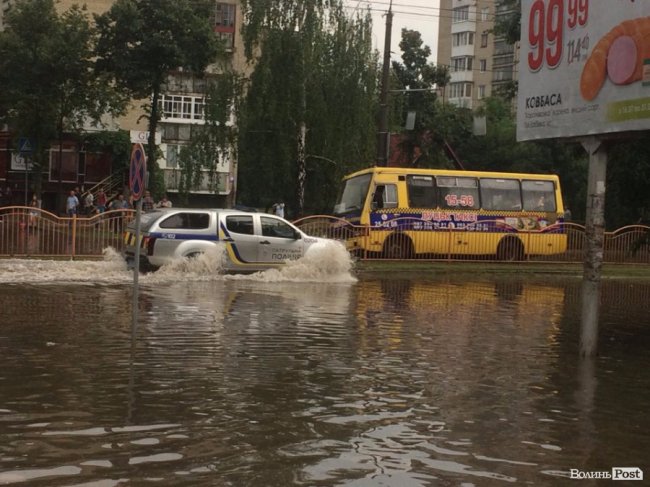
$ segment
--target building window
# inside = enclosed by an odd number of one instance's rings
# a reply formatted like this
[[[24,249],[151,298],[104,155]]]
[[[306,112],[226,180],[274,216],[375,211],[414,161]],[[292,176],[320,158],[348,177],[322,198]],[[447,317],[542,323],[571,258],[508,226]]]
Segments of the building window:
[[[493,81],[509,81],[513,79],[513,66],[505,66],[501,69],[493,71]]]
[[[50,168],[49,181],[77,182],[78,174],[78,156],[75,145],[64,143],[61,150],[59,145],[52,145],[49,152]]]
[[[463,6],[465,7],[461,7],[455,8],[453,9],[452,20],[453,23],[461,22],[463,21],[467,21],[469,18],[469,6]]]
[[[215,15],[214,24],[216,26],[230,27],[234,27],[235,23],[235,13],[236,5],[226,3],[216,2],[214,14]]]
[[[459,46],[472,45],[474,44],[474,32],[459,32],[461,33],[456,33],[452,35],[452,46],[457,47]]]
[[[214,30],[217,35],[224,43],[227,49],[232,49],[234,45],[235,23],[236,5],[230,3],[216,2],[215,5],[213,20]]]
[[[451,68],[453,72],[464,71],[471,71],[473,68],[473,57],[464,56],[462,57],[458,57],[452,58]]]
[[[488,21],[489,19],[489,7],[484,7],[481,12],[481,20],[484,21]]]
[[[178,163],[179,145],[167,144],[166,157],[165,156],[166,162],[166,167],[174,169],[178,167]]]
[[[486,72],[487,70],[487,60],[485,59],[481,59],[479,63],[480,65],[480,72]]]
[[[198,96],[192,96],[174,95],[162,94],[159,105],[161,112],[162,120],[168,120],[172,119],[181,120],[185,122],[195,122],[204,121],[204,108],[205,102],[204,97]]]
[[[93,182],[97,183],[111,175],[111,169],[112,163],[111,156],[108,152],[103,153],[85,152],[85,175],[84,180],[86,183]]]
[[[450,83],[450,93],[449,98],[455,98],[472,97],[472,83]]]
[[[478,99],[486,98],[485,97],[486,88],[485,85],[479,85],[478,88]]]
[[[486,47],[488,46],[489,34],[487,31],[485,32],[483,32],[481,36],[481,47],[485,48]]]

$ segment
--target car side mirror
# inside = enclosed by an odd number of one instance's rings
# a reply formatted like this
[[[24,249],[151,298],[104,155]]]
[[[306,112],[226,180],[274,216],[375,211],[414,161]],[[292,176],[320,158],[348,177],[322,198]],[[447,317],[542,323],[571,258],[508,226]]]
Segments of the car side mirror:
[[[294,238],[295,240],[299,240],[302,239],[302,234],[300,232],[296,231],[294,231]]]

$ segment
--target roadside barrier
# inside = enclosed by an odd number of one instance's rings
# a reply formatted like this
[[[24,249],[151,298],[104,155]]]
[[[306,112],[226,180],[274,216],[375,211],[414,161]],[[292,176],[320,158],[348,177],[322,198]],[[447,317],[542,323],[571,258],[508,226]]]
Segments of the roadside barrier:
[[[452,261],[582,262],[585,239],[585,226],[573,223],[560,223],[545,229],[521,230],[499,224],[502,231],[498,233],[455,228],[432,231],[418,231],[432,223],[410,218],[378,233],[367,226],[353,225],[344,220],[326,215],[316,215],[299,219],[293,223],[309,235],[335,239],[343,242],[351,253],[359,259],[406,259]],[[60,217],[45,210],[22,206],[0,207],[0,257],[68,257],[72,258],[99,257],[109,247],[119,252],[124,249],[123,232],[125,227],[135,216],[135,210],[114,210],[91,216]],[[650,227],[642,225],[629,225],[604,235],[604,263],[650,264]],[[429,249],[426,253],[416,252],[421,248]],[[494,249],[489,253],[482,253],[486,249]],[[551,252],[560,248],[562,252]],[[488,225],[492,222],[481,222]]]
[[[45,210],[31,207],[17,206],[0,208],[0,256],[21,257],[84,257],[101,256],[105,248],[111,247],[119,251],[123,246],[123,228],[135,216],[135,210],[114,210],[88,217],[81,216],[67,217],[60,217]]]
[[[586,237],[585,226],[574,223],[559,223],[543,228],[515,228],[498,221],[479,222],[487,228],[499,228],[500,232],[486,231],[477,231],[476,227],[438,229],[434,231],[420,231],[431,227],[432,222],[411,218],[397,220],[392,227],[379,230],[363,225],[353,225],[344,220],[326,215],[317,215],[299,219],[293,223],[310,235],[337,239],[345,243],[349,251],[361,260],[382,259],[398,259],[472,261],[561,262],[582,263]],[[612,232],[605,232],[603,261],[607,263],[627,263],[650,264],[650,227],[643,225],[629,225]],[[427,249],[426,253],[418,250]]]

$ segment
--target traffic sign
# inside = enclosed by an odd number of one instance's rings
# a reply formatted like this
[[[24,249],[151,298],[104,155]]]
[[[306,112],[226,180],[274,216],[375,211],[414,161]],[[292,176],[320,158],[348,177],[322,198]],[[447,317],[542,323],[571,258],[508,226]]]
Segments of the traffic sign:
[[[143,196],[146,184],[146,155],[142,144],[134,144],[132,150],[130,162],[129,183],[130,190],[134,201],[138,200]]]
[[[18,140],[19,152],[22,154],[28,153],[32,153],[34,144],[31,139],[30,139],[26,137],[20,137]]]

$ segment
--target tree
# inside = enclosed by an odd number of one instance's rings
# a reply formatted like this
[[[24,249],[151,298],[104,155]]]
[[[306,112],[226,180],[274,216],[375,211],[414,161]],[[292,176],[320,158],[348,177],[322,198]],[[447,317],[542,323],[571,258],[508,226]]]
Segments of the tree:
[[[300,215],[305,208],[320,209],[333,203],[339,178],[346,171],[366,165],[374,150],[376,128],[374,120],[377,95],[377,57],[371,46],[371,22],[368,11],[352,18],[347,16],[341,2],[337,0],[283,1],[256,2],[244,0],[242,6],[246,21],[243,34],[247,55],[256,62],[243,106],[240,121],[240,198],[250,205],[266,206],[278,199],[293,202],[289,206]]]
[[[501,0],[500,8],[503,13],[496,15],[494,30],[495,35],[504,37],[508,44],[514,44],[520,40],[521,34],[521,0]]]
[[[162,87],[170,71],[180,68],[201,77],[208,65],[215,61],[221,51],[219,43],[210,26],[210,2],[199,0],[117,0],[107,12],[95,17],[99,34],[97,49],[97,59],[98,73],[109,73],[116,87],[123,90],[133,98],[144,99],[143,106],[147,114],[149,135],[147,153],[148,161],[156,161],[155,135],[160,118],[159,103]],[[152,163],[148,165],[155,186],[153,190],[160,192],[164,183],[157,178],[157,164]]]
[[[239,75],[233,72],[225,72],[217,78],[209,82],[206,98],[205,109],[205,124],[196,128],[189,144],[183,147],[179,155],[179,165],[182,171],[179,188],[180,195],[186,202],[188,194],[191,190],[198,187],[203,177],[207,175],[210,183],[209,189],[215,193],[218,188],[220,174],[217,170],[218,162],[225,159],[237,160],[236,153],[237,126],[233,123],[234,115],[239,111],[238,106],[241,97],[242,81]]]
[[[121,113],[125,105],[125,99],[109,87],[102,76],[96,76],[94,72],[94,33],[85,10],[76,6],[61,14],[57,14],[53,0],[25,0],[17,3],[8,13],[6,29],[0,34],[0,83],[3,88],[0,92],[0,117],[20,137],[29,137],[35,146],[32,156],[36,191],[40,193],[41,177],[44,168],[48,166],[47,152],[53,139],[61,141],[65,132],[78,133],[88,121],[100,125],[102,116],[108,113],[115,115]]]
[[[409,136],[401,143],[401,150],[409,155],[409,160],[415,160],[415,151],[417,147],[425,151],[421,163],[431,163],[433,159],[432,150],[433,142],[440,137],[436,127],[436,112],[440,107],[436,102],[438,98],[433,88],[446,86],[450,79],[449,70],[444,66],[438,66],[428,61],[431,51],[430,47],[423,44],[420,32],[403,28],[400,46],[402,53],[402,63],[392,62],[393,71],[400,90],[405,90],[401,97],[404,101],[400,106],[398,117],[399,126],[403,128],[408,112],[416,112],[416,117],[413,129],[406,132]],[[441,141],[446,140],[443,136]]]

